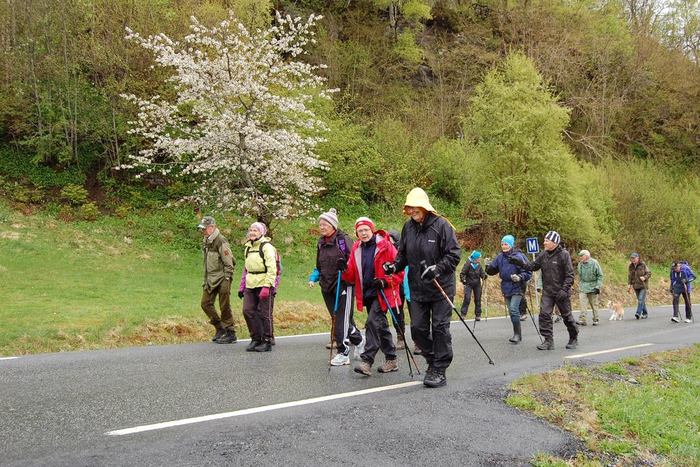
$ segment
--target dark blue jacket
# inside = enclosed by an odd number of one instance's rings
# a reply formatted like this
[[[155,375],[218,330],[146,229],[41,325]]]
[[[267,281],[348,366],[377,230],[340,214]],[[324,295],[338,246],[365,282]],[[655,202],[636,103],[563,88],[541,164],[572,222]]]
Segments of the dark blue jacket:
[[[501,288],[503,295],[507,298],[516,295],[523,295],[522,282],[530,280],[532,273],[510,263],[507,258],[512,255],[516,255],[527,264],[527,257],[519,251],[513,250],[507,252],[501,253],[485,268],[488,275],[494,275],[498,273],[501,280]],[[517,283],[512,281],[510,275],[516,274],[521,277],[521,282]]]

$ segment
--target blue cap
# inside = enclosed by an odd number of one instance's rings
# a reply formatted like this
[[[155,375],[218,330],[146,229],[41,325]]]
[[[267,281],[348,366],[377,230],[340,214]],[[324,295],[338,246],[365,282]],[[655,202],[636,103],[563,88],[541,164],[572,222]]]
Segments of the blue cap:
[[[480,251],[475,250],[470,254],[469,258],[470,260],[474,260],[479,259],[482,255]]]
[[[512,235],[506,235],[501,239],[501,243],[503,243],[507,244],[512,248],[514,247],[515,241],[515,237]]]

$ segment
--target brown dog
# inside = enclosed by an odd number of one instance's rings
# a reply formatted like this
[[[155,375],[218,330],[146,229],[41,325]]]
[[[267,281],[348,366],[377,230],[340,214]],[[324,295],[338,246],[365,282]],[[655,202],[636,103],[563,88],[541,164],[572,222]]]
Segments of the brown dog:
[[[623,320],[624,316],[624,309],[621,302],[614,301],[610,299],[607,304],[607,308],[611,311],[611,316],[608,320]]]

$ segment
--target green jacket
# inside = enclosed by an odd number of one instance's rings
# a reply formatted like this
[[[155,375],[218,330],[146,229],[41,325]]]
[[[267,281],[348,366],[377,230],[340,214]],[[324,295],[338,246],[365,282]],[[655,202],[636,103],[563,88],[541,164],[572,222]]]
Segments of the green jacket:
[[[586,262],[579,262],[578,266],[579,282],[579,290],[583,293],[592,293],[594,289],[601,289],[603,284],[603,272],[597,260],[591,258]]]
[[[208,290],[214,289],[225,279],[231,280],[235,263],[229,244],[226,238],[216,229],[211,235],[203,240],[204,278],[203,286]]]
[[[628,268],[628,284],[632,286],[636,290],[646,289],[649,287],[648,283],[652,273],[647,267],[644,262],[639,262],[636,266],[631,262]],[[640,280],[641,276],[645,278],[645,281]]]

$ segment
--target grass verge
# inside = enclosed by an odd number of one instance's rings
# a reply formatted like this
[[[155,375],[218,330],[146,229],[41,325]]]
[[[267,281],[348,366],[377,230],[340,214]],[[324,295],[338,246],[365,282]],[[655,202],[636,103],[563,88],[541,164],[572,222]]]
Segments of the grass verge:
[[[545,374],[527,376],[512,383],[510,394],[505,401],[511,406],[531,412],[571,432],[585,442],[589,452],[580,454],[574,459],[561,460],[541,452],[531,463],[538,466],[568,465],[575,466],[604,465],[653,465],[700,466],[700,344],[681,350],[654,354],[591,367],[567,366]]]

